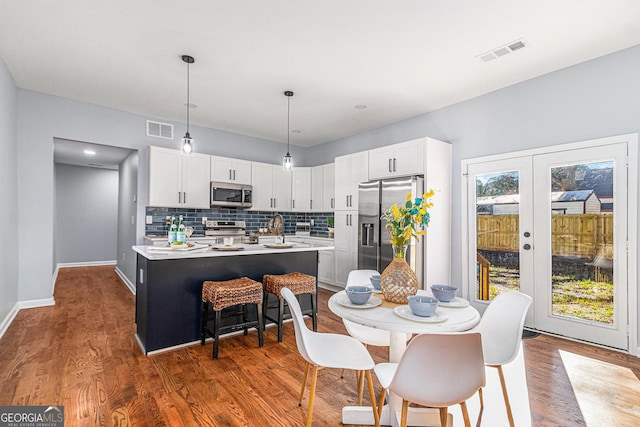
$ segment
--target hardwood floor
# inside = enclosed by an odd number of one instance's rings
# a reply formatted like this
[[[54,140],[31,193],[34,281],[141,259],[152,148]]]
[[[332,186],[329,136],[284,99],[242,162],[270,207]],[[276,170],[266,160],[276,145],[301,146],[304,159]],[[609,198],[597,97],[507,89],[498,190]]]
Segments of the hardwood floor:
[[[113,266],[62,269],[58,276],[55,293],[56,306],[22,310],[0,341],[0,405],[65,405],[65,426],[126,425],[147,426],[291,426],[304,424],[307,400],[298,408],[297,401],[304,364],[297,351],[292,323],[285,324],[284,343],[277,343],[276,330],[272,327],[265,330],[265,348],[258,348],[256,332],[222,339],[218,361],[211,360],[211,342],[152,356],[143,355],[134,337],[134,297],[113,271]],[[603,414],[603,407],[593,400],[577,403],[586,395],[599,397],[614,415],[601,425],[635,426],[640,424],[640,404],[637,392],[640,375],[640,359],[590,346],[546,336],[523,340],[533,426],[548,427],[594,426],[593,414]],[[324,369],[319,374],[313,419],[316,426],[340,426],[341,408],[346,402],[355,402],[357,397],[355,376],[350,372],[341,380],[339,371]],[[341,320],[327,310],[328,291],[320,291],[319,331],[346,333]],[[385,348],[369,348],[377,363],[388,357]],[[600,375],[602,369],[608,369],[606,376]]]

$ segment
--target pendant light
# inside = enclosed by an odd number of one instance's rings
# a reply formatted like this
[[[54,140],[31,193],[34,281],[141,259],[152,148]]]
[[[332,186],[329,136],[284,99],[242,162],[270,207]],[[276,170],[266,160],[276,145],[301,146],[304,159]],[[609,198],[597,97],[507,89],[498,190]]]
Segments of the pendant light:
[[[189,120],[190,98],[190,89],[189,70],[190,64],[194,63],[194,57],[187,55],[183,55],[182,59],[187,65],[187,92],[186,115],[186,132],[182,140],[182,149],[183,153],[190,154],[193,150],[193,140],[190,135],[189,130]]]
[[[290,98],[295,94],[291,91],[285,91],[284,94],[287,98],[287,152],[283,159],[283,169],[286,171],[291,171],[293,167],[293,163],[291,155],[289,150],[290,144],[289,140],[290,132],[290,127],[289,123],[290,119]]]

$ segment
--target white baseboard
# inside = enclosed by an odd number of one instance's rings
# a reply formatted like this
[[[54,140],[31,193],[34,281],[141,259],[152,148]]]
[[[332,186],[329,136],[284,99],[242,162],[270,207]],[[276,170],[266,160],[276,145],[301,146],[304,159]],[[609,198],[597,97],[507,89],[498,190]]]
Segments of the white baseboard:
[[[18,303],[16,303],[12,308],[7,315],[2,321],[0,324],[0,338],[2,338],[5,333],[12,322],[18,313],[20,308]]]
[[[35,308],[55,305],[55,301],[53,297],[49,298],[32,300],[18,301],[18,307],[20,310],[23,309]]]
[[[136,292],[135,286],[124,274],[116,265],[115,271],[116,273],[124,283],[134,296]]]
[[[117,264],[116,260],[106,260],[104,261],[79,262],[71,263],[58,263],[57,265],[57,269],[61,268],[78,267],[98,266],[105,265],[115,265]]]

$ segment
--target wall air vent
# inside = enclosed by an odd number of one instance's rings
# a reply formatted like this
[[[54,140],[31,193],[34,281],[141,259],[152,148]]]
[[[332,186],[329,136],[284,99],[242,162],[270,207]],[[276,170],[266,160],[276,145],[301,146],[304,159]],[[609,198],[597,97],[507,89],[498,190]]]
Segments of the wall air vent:
[[[147,136],[160,138],[173,140],[173,125],[171,124],[163,123],[147,120],[146,125]]]
[[[495,48],[489,51],[476,56],[478,58],[484,62],[489,62],[493,60],[506,55],[515,51],[522,49],[528,45],[524,39],[520,39],[509,43]]]

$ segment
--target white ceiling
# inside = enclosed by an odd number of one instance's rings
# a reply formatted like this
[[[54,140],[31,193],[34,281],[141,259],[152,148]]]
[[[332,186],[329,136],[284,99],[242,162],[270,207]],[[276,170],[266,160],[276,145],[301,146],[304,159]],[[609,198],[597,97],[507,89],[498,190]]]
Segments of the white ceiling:
[[[191,69],[191,103],[198,105],[192,110],[190,123],[283,142],[287,140],[286,89],[296,92],[291,101],[291,128],[302,132],[290,134],[292,145],[311,146],[405,119],[640,43],[640,0],[322,0],[237,1],[195,0],[184,2],[165,0],[55,0],[0,0],[0,58],[4,61],[19,87],[159,118],[185,121],[186,65],[180,58],[183,53],[196,57]],[[485,64],[477,56],[522,37],[529,46]],[[368,105],[366,109],[353,108],[359,104]]]

